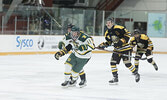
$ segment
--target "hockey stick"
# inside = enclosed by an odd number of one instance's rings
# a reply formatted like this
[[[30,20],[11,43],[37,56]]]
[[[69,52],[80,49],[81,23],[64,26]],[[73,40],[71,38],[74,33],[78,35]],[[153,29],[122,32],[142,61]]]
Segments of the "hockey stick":
[[[133,56],[121,53],[110,50],[103,49],[96,47],[95,48],[97,49],[109,52],[119,54],[123,56],[132,58],[136,58],[137,57]],[[140,58],[140,60],[146,60],[148,58],[144,57],[146,58]]]

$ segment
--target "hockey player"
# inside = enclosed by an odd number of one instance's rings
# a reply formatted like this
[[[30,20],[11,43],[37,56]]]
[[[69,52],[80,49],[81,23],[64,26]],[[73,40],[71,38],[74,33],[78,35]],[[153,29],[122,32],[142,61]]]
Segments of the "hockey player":
[[[56,51],[55,57],[58,61],[60,56],[61,57],[66,54],[71,50],[72,50],[72,52],[68,58],[65,63],[65,69],[64,76],[65,74],[65,79],[64,83],[60,84],[64,87],[72,86],[76,85],[76,84],[79,74],[82,76],[84,74],[83,69],[83,68],[87,63],[91,57],[91,53],[94,48],[95,48],[94,46],[93,39],[89,36],[81,31],[75,26],[73,26],[70,33],[65,35],[65,36],[64,40],[63,38],[64,48],[57,52]],[[80,87],[81,87],[85,86],[86,82],[86,79],[84,75],[82,78],[81,76],[81,82],[79,83]],[[72,75],[72,77],[70,80],[70,76]]]
[[[125,27],[117,25],[114,25],[113,19],[112,18],[108,18],[110,19],[107,19],[107,21],[106,25],[108,29],[106,30],[105,34],[105,38],[106,42],[101,43],[98,47],[98,48],[103,49],[109,46],[114,46],[114,51],[112,55],[110,63],[112,72],[114,78],[108,82],[111,84],[116,83],[119,81],[118,78],[118,70],[116,66],[116,64],[119,64],[121,59],[122,58],[125,65],[135,76],[135,80],[137,83],[140,79],[140,76],[135,67],[132,65],[129,57],[126,57],[120,54],[126,54],[128,55],[130,53],[131,49],[132,49],[128,43],[130,37],[130,33]]]
[[[83,87],[86,86],[86,75],[83,69],[79,74],[81,81],[79,85]],[[71,24],[68,24],[67,28],[67,32],[66,35],[71,33],[71,28],[75,25]],[[62,41],[60,41],[58,45],[58,47],[60,50],[65,47],[65,43]],[[72,75],[70,78],[72,79]]]
[[[153,47],[152,41],[151,41],[147,35],[143,34],[141,34],[140,30],[136,29],[134,31],[134,36],[131,38],[130,43],[131,46],[134,47],[137,45],[137,47],[135,59],[135,66],[138,71],[139,61],[140,57],[141,58],[143,54],[145,54],[147,58],[147,61],[153,65],[156,71],[158,70],[158,66],[157,65],[153,59],[152,53]]]

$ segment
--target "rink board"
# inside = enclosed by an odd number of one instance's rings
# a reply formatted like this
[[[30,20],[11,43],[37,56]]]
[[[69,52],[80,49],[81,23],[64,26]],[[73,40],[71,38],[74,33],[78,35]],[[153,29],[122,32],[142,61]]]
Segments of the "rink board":
[[[59,50],[58,47],[58,42],[62,40],[63,36],[54,35],[0,35],[0,55],[18,55],[41,54],[53,54],[57,51]],[[166,48],[165,43],[167,43],[167,39],[165,38],[151,38],[152,42],[153,40],[154,48],[154,53],[163,54],[167,54],[167,46]],[[93,36],[95,45],[97,46],[99,44],[105,41],[104,36]],[[93,53],[109,53],[105,51],[95,50],[94,49]],[[113,50],[112,46],[111,49],[112,50]]]

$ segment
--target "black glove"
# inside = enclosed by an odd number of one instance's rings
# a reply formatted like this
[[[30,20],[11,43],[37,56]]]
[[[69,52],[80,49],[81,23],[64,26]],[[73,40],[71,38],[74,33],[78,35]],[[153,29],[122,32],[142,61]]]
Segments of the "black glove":
[[[152,50],[148,49],[146,51],[147,54],[152,54]]]
[[[105,43],[104,42],[100,44],[100,46],[99,44],[97,48],[99,49],[103,49],[107,47]]]
[[[88,49],[87,45],[80,45],[78,48],[80,51],[87,50]]]
[[[64,50],[62,50],[57,52],[56,51],[55,58],[58,60],[60,60],[58,59],[66,54],[68,53]]]
[[[114,43],[114,47],[122,47],[123,42],[120,40],[116,43]]]
[[[56,60],[60,60],[58,59],[62,56],[60,52],[61,51],[57,52],[56,51],[55,58]]]

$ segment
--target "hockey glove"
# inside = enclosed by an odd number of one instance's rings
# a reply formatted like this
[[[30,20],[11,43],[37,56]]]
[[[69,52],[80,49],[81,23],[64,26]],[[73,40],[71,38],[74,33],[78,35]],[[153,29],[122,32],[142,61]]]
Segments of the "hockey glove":
[[[85,44],[86,45],[81,45],[77,48],[81,51],[89,49],[87,48],[89,47]]]
[[[58,59],[63,56],[69,52],[65,49],[57,52],[56,51],[55,58],[56,60],[60,60]]]
[[[59,59],[59,58],[66,54],[72,49],[72,45],[70,44],[69,43],[66,47],[61,50],[57,52],[56,51],[55,57],[58,61]]]
[[[56,52],[55,57],[56,61],[57,59],[58,61],[61,56],[61,53],[60,52]]]
[[[60,41],[58,44],[58,48],[61,49],[63,49],[65,46],[64,42]]]
[[[152,50],[147,49],[146,52],[147,54],[151,54],[152,56]]]
[[[107,47],[108,45],[104,42],[100,44],[100,46],[99,44],[97,48],[99,49],[103,49]]]

